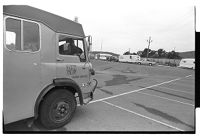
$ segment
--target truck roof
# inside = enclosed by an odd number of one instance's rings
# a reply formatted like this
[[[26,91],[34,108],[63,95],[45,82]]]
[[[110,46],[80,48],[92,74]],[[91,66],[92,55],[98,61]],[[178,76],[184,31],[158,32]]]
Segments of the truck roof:
[[[85,35],[81,24],[77,23],[73,21],[62,17],[36,8],[30,6],[24,5],[7,5],[3,6],[3,14],[13,16],[31,20],[43,23],[54,31],[58,33],[63,33],[77,36],[84,37],[85,37]]]

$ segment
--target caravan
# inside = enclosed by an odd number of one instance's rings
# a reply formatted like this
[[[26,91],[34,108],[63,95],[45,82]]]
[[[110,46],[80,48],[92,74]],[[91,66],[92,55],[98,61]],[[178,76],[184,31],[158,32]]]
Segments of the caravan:
[[[140,56],[138,55],[120,55],[119,58],[119,62],[124,62],[135,63],[139,61],[140,61]]]
[[[107,60],[107,58],[113,56],[109,54],[99,54],[99,59],[102,60]]]
[[[178,67],[190,68],[195,69],[195,59],[193,58],[185,58],[187,59],[182,59],[180,62]]]

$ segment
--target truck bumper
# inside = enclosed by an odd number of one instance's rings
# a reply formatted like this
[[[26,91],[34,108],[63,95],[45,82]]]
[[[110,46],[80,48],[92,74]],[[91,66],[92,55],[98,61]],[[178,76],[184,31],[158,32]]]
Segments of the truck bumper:
[[[93,79],[93,82],[92,80],[90,84],[91,88],[90,86],[91,90],[89,93],[87,93],[83,94],[83,104],[85,105],[89,103],[89,102],[93,100],[93,95],[97,86],[98,82],[96,79]]]

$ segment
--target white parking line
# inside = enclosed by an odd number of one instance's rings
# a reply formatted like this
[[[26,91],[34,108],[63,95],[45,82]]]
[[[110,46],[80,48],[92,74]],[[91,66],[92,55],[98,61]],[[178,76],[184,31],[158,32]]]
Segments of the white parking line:
[[[191,75],[187,75],[189,76],[185,76],[185,78],[193,76]]]
[[[158,87],[161,88],[166,89],[178,92],[186,93],[192,95],[192,93],[190,92],[182,91],[170,88],[161,86]]]
[[[169,127],[180,131],[185,131],[183,130],[173,126],[160,121],[154,119],[143,115],[130,110],[124,108],[113,104],[105,101],[101,101],[107,104],[120,109],[126,111],[130,113],[135,114],[142,117],[153,121],[161,124]]]
[[[112,96],[100,99],[96,100],[90,102],[89,104],[101,101],[110,99],[121,96],[136,92],[137,92],[150,88],[158,86],[172,82],[183,79],[184,78],[186,77],[181,77],[183,78],[178,78],[171,80],[167,81],[157,84],[146,87],[139,89],[127,92]]]
[[[195,106],[192,104],[183,102],[172,99],[170,99],[156,95],[154,95],[146,93],[140,92],[135,92],[138,93],[142,94],[156,97],[168,100],[168,101],[172,101],[183,104],[191,106]]]

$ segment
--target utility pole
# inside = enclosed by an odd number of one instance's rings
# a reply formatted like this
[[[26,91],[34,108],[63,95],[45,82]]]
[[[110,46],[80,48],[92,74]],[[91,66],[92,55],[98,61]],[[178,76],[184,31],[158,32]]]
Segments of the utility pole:
[[[101,52],[102,50],[102,39],[101,41]]]
[[[175,53],[175,48],[177,47],[174,47],[174,51]]]
[[[174,47],[174,57],[176,53],[175,50],[176,47]],[[175,56],[174,59],[174,65],[176,66],[175,60]]]
[[[148,44],[147,57],[148,58],[149,53],[149,49],[150,43],[154,40],[151,40],[151,35],[148,40],[147,39]]]

